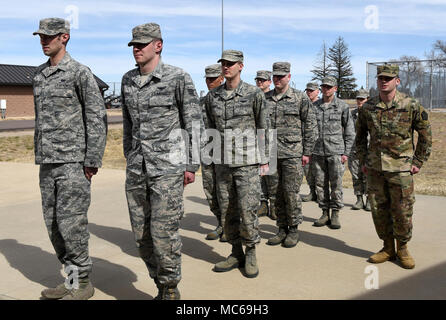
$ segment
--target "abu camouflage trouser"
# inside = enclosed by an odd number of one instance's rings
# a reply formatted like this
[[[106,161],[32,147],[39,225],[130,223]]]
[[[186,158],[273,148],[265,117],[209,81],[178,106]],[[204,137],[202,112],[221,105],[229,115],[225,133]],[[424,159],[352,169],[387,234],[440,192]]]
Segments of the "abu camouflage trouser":
[[[345,168],[341,161],[341,155],[323,156],[313,155],[311,161],[314,162],[314,170],[316,182],[316,187],[317,199],[319,207],[324,210],[331,209],[339,210],[343,208],[343,197],[342,180]]]
[[[92,270],[92,263],[88,251],[88,242],[89,238],[87,213],[90,203],[90,183],[85,176],[84,171],[83,163],[62,163],[60,164],[41,164],[39,175],[43,214],[45,222],[52,245],[60,262],[67,267],[71,266],[77,268],[79,278],[83,278],[88,277]]]
[[[304,167],[303,168],[307,183],[310,188],[311,189],[315,189],[315,182],[314,165],[314,161],[311,161]]]
[[[181,252],[182,244],[179,232],[180,221],[183,215],[183,189],[184,173],[152,177],[148,176],[144,165],[142,174],[137,174],[131,170],[127,170],[126,177],[126,194],[132,228],[140,255],[147,267],[151,278],[157,278],[162,285],[177,285],[181,279]]]
[[[372,215],[377,233],[380,239],[385,239],[391,236],[403,242],[408,242],[412,236],[412,225],[413,205],[415,201],[414,192],[414,186],[412,174],[409,172],[382,172],[368,169],[368,187],[369,199],[371,206]]]
[[[274,204],[276,208],[277,220],[278,227],[296,226],[300,224],[303,220],[301,199],[299,194],[300,188],[303,179],[302,158],[289,158],[287,159],[277,159],[277,170],[273,175],[267,176],[272,182],[277,181],[275,192],[276,194],[276,199]]]
[[[224,232],[229,243],[234,244],[241,243],[248,246],[252,246],[260,242],[257,211],[260,205],[260,185],[259,166],[255,165],[236,167],[230,167],[223,165],[216,165],[217,188],[219,205],[222,213],[225,217]]]
[[[216,182],[216,173],[214,164],[206,165],[202,164],[201,167],[202,177],[203,189],[209,205],[210,211],[214,214],[218,221],[219,225],[224,225],[224,216],[222,220],[221,211],[219,207],[218,200]]]
[[[360,166],[359,159],[357,159],[355,155],[352,155],[352,156],[348,158],[348,167],[352,177],[353,186],[355,195],[363,195],[367,193],[367,176],[362,172],[362,168]]]

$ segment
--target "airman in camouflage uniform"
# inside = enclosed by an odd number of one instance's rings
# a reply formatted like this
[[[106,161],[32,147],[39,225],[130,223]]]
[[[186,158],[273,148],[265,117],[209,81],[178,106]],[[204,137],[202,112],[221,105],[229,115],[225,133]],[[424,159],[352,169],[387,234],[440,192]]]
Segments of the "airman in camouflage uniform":
[[[222,218],[220,207],[219,209],[216,185],[216,175],[214,163],[206,164],[202,162],[201,167],[203,187],[210,209],[217,219],[218,224],[216,229],[206,235],[206,240],[215,240],[219,238],[221,242],[227,242],[226,237],[223,232],[224,216]],[[205,74],[206,84],[209,90],[216,88],[222,83],[224,78],[221,74],[221,64],[213,64],[205,68]],[[205,96],[200,99],[200,104],[203,116],[203,118],[207,115],[204,106]]]
[[[354,193],[358,199],[351,209],[358,210],[363,209],[367,211],[371,211],[370,207],[370,203],[367,196],[366,202],[364,205],[363,196],[367,191],[367,176],[363,173],[359,164],[359,160],[356,154],[356,146],[357,145],[353,144],[350,156],[348,160],[348,165],[352,178]],[[360,89],[356,96],[357,107],[350,112],[355,123],[356,123],[358,116],[359,109],[364,105],[367,100],[369,96],[368,90]]]
[[[337,80],[333,77],[325,77],[322,81],[322,86],[323,98],[318,100],[315,104],[319,131],[319,137],[316,143],[311,161],[314,161],[316,181],[316,188],[318,203],[323,212],[322,215],[313,225],[318,227],[326,225],[333,229],[340,229],[339,214],[339,210],[343,208],[343,202],[342,179],[345,169],[344,164],[347,160],[354,142],[355,133],[354,130],[354,123],[348,105],[344,102],[335,96],[337,89]],[[328,215],[331,208],[331,216]]]
[[[35,163],[40,165],[40,185],[44,218],[49,235],[59,261],[69,270],[75,273],[68,276],[72,279],[78,278],[78,285],[74,282],[72,286],[62,284],[54,288],[49,288],[42,291],[42,297],[49,299],[70,299],[80,300],[89,299],[94,293],[94,289],[89,280],[92,264],[88,251],[88,242],[89,238],[87,213],[90,203],[90,192],[91,178],[101,166],[106,142],[107,123],[104,102],[96,81],[89,68],[72,59],[66,50],[66,45],[70,37],[70,27],[68,21],[58,18],[48,18],[40,20],[39,29],[32,34],[39,35],[44,54],[50,57],[48,61],[37,68],[33,80],[35,112],[35,130],[34,137]]]
[[[183,189],[185,185],[194,182],[195,174],[199,167],[199,159],[195,160],[193,156],[192,134],[193,128],[203,126],[202,117],[197,94],[191,77],[182,69],[163,63],[160,55],[163,47],[160,26],[154,22],[135,26],[132,31],[133,38],[128,45],[133,47],[133,54],[138,67],[124,74],[122,81],[121,95],[123,118],[123,141],[124,153],[127,163],[125,187],[132,229],[139,252],[159,290],[158,296],[154,299],[180,299],[180,294],[177,286],[181,278],[181,250],[182,244],[179,232],[180,219],[183,215]],[[185,137],[181,134],[182,130],[187,133]]]
[[[260,242],[257,212],[260,202],[260,174],[265,174],[268,169],[268,147],[265,148],[259,159],[256,144],[257,129],[268,130],[268,116],[265,104],[265,97],[260,89],[241,81],[240,76],[243,66],[243,52],[235,50],[224,50],[221,60],[223,74],[226,80],[224,84],[209,92],[205,99],[206,117],[206,127],[218,130],[221,137],[221,157],[216,164],[216,169],[218,200],[222,214],[226,216],[224,230],[228,241],[232,246],[232,253],[227,259],[215,265],[214,272],[225,272],[244,265],[246,276],[251,278],[257,276],[259,272],[255,252],[255,245]],[[242,244],[246,245],[246,255],[243,251]],[[239,147],[239,137],[244,147]],[[214,154],[218,150],[213,150]]]
[[[270,115],[271,129],[277,130],[277,171],[272,175],[266,177],[272,177],[274,181],[278,181],[277,188],[272,190],[276,195],[274,204],[277,209],[277,223],[279,230],[277,234],[268,240],[267,245],[280,245],[289,248],[296,246],[299,240],[298,226],[303,220],[301,199],[299,193],[303,177],[303,166],[307,165],[317,137],[317,122],[315,112],[309,99],[304,93],[289,86],[289,82],[291,78],[289,62],[275,62],[273,66],[273,80],[275,89],[265,94]]]
[[[310,193],[301,197],[303,202],[312,201],[317,201],[316,189],[315,180],[314,167],[313,162],[310,161],[307,165],[304,166],[304,172],[308,185],[310,189]],[[314,103],[320,98],[318,98],[320,90],[319,91],[319,86],[317,82],[308,82],[305,91],[311,102],[313,107],[313,103]]]
[[[275,198],[275,194],[269,191],[268,183],[267,180],[267,176],[261,176],[261,205],[258,211],[258,216],[264,216],[269,214],[272,220],[277,220],[275,205],[274,207]],[[270,76],[272,75],[271,71],[265,70],[259,70],[256,74],[255,80],[256,86],[260,88],[265,94],[270,91],[270,86],[272,81]],[[276,189],[277,187],[277,180],[276,182]],[[269,204],[267,203],[269,199]]]
[[[412,233],[412,225],[413,205],[415,201],[414,192],[413,174],[418,173],[423,163],[427,161],[431,152],[432,136],[428,112],[422,107],[418,101],[396,90],[400,82],[398,65],[383,65],[378,67],[377,83],[379,92],[379,96],[371,98],[360,110],[356,127],[357,135],[356,140],[357,154],[364,172],[368,175],[368,192],[371,205],[373,219],[378,236],[384,243],[383,249],[369,258],[371,263],[381,263],[398,257],[403,267],[410,269],[415,267],[415,263],[408,251],[407,244],[411,239]],[[415,129],[419,135],[415,150],[413,141]],[[370,141],[367,145],[367,134],[370,134]],[[397,249],[395,253],[395,238],[397,243]]]

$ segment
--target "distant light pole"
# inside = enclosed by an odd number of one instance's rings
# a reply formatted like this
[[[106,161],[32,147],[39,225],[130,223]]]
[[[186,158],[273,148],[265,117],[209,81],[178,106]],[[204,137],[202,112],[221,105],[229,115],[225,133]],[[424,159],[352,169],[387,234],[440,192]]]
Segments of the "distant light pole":
[[[224,50],[224,12],[223,8],[224,10],[223,4],[224,6],[224,0],[222,0],[221,3],[221,16],[222,32],[221,40],[222,42],[222,53]]]

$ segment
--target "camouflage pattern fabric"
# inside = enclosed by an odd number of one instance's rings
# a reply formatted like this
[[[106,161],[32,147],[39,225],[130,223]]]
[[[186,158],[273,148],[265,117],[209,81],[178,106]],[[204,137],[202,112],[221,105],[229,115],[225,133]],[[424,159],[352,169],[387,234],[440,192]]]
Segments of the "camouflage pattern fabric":
[[[302,155],[310,156],[312,152],[317,136],[317,126],[316,117],[310,101],[306,95],[300,91],[290,87],[282,96],[280,99],[277,99],[275,89],[265,94],[270,116],[271,129],[277,129],[277,170],[273,177],[269,178],[271,190],[275,190],[275,195],[273,198],[278,218],[277,223],[278,227],[289,226],[296,226],[302,222],[302,208],[299,192],[303,177],[303,171],[301,159]]]
[[[179,225],[183,212],[183,187],[184,171],[195,172],[199,167],[199,159],[196,165],[193,160],[192,133],[193,129],[204,130],[198,98],[194,85],[189,75],[179,68],[165,64],[160,60],[153,72],[145,80],[141,80],[139,67],[124,74],[122,81],[123,140],[124,152],[127,162],[126,193],[131,223],[140,255],[147,265],[150,276],[163,285],[176,285],[181,279],[181,240],[179,234]],[[187,133],[188,139],[179,134],[173,139],[171,134],[181,129]],[[179,147],[185,147],[186,152],[177,151]],[[200,141],[196,141],[199,153],[201,145]],[[172,154],[177,155],[177,158],[172,158]]]
[[[177,285],[181,279],[181,250],[182,244],[179,232],[180,221],[184,213],[183,204],[183,173],[153,177],[144,168],[142,174],[133,172],[130,167],[126,170],[126,194],[132,229],[140,255],[147,267],[151,278],[157,278],[162,285]]]
[[[52,244],[55,250],[57,257],[61,263],[67,266],[72,265],[78,267],[79,278],[83,278],[88,277],[92,270],[92,262],[89,256],[88,249],[88,241],[90,236],[87,227],[88,224],[87,213],[90,203],[90,183],[85,176],[82,163],[66,163],[64,164],[41,164],[39,174],[43,213],[44,219],[49,235]]]
[[[356,158],[356,155],[351,155],[348,160],[348,167],[351,174],[352,178],[354,193],[356,195],[363,195],[367,193],[367,177],[362,171],[362,167],[361,169],[359,159]]]
[[[348,161],[348,167],[352,177],[353,186],[355,195],[361,195],[366,194],[367,190],[367,177],[362,171],[359,160],[356,154],[356,144],[354,143],[352,147],[350,155]],[[359,111],[357,107],[351,111],[352,118],[355,124],[357,120]]]
[[[315,142],[317,138],[317,128],[316,115],[311,103],[307,96],[300,91],[290,87],[279,100],[278,100],[274,89],[265,94],[266,99],[269,112],[269,116],[271,129],[277,129],[277,155],[278,159],[302,157],[302,155],[311,156]]]
[[[356,142],[357,152],[361,167],[365,164],[368,169],[368,190],[372,213],[378,235],[382,240],[386,236],[393,234],[395,238],[403,242],[411,240],[413,205],[415,201],[414,193],[413,178],[410,172],[412,164],[420,168],[430,155],[432,144],[432,134],[429,119],[429,115],[417,100],[397,91],[392,102],[387,105],[380,101],[379,96],[369,99],[360,110],[356,126]],[[413,136],[414,129],[418,134],[418,140],[414,151]],[[370,135],[370,143],[367,145],[367,135]]]
[[[216,182],[216,178],[215,165],[212,163],[208,165],[202,163],[201,165],[202,181],[204,192],[208,202],[210,210],[216,217],[218,221],[219,225],[223,225],[221,211],[218,204],[218,200]],[[206,112],[204,103],[205,101],[205,97],[200,97],[199,102],[201,108],[203,119],[206,117]],[[220,71],[221,73],[221,66],[218,64]]]
[[[179,68],[165,64],[161,60],[147,80],[142,82],[138,67],[123,75],[121,87],[123,120],[123,147],[128,169],[138,173],[142,173],[143,163],[147,168],[147,172],[150,177],[155,177],[167,174],[177,174],[185,171],[196,172],[200,166],[199,157],[193,157],[193,139],[192,135],[193,125],[199,130],[204,130],[203,122],[197,94],[191,76]],[[182,135],[173,134],[181,129],[186,131],[188,138],[188,145]],[[202,142],[195,141],[194,147],[199,150]]]
[[[310,188],[315,188],[315,180],[314,167],[314,163],[311,159],[310,162],[310,163],[303,167],[304,172],[307,183]]]
[[[356,143],[357,152],[361,165],[365,165],[369,168],[379,171],[396,172],[411,171],[411,164],[420,168],[430,155],[432,143],[432,134],[427,112],[420,104],[417,100],[397,91],[394,99],[389,106],[380,101],[379,96],[369,99],[360,110],[356,127],[357,136]],[[414,151],[413,136],[413,130],[418,131],[418,141]],[[370,142],[367,147],[367,135],[370,134]]]
[[[268,201],[270,192],[269,193],[268,187],[267,180],[266,176],[262,176],[261,179],[261,191],[260,200],[263,201]]]
[[[314,163],[314,168],[316,184],[316,191],[318,204],[320,208],[324,210],[329,209],[334,209],[339,210],[343,208],[343,198],[342,179],[345,169],[344,163],[342,164],[340,155],[324,156],[313,155],[312,160]]]
[[[303,177],[303,171],[301,158],[278,159],[277,172],[273,175],[268,177],[278,181],[276,191],[276,195],[274,203],[276,208],[277,220],[277,226],[279,227],[296,226],[302,223],[303,219],[302,210],[302,202],[299,193]]]
[[[268,191],[268,195],[270,202],[270,206],[274,206],[276,202],[277,195],[279,184],[279,176],[277,172],[277,171],[273,174],[271,174],[264,176],[267,183]]]
[[[35,112],[35,129],[34,140],[36,164],[79,162],[83,162],[85,167],[101,167],[106,142],[107,128],[106,112],[103,99],[94,76],[89,69],[73,59],[67,52],[57,66],[50,66],[49,60],[37,68],[33,81]]]
[[[355,129],[353,119],[352,119],[348,104],[347,104],[335,96],[334,99],[328,105],[324,104],[323,97],[314,103],[317,116],[319,136],[314,147],[313,153],[320,156],[343,155],[350,155],[352,146],[355,138]]]
[[[224,218],[222,219],[221,211],[219,207],[216,183],[216,176],[215,167],[214,163],[209,165],[201,165],[202,180],[204,192],[208,202],[210,210],[216,217],[220,225],[224,225]]]
[[[268,163],[268,146],[266,136],[265,139],[265,152],[260,152],[260,157],[258,156],[255,137],[258,129],[268,130],[268,115],[263,92],[258,88],[241,81],[238,86],[228,97],[224,84],[210,91],[205,98],[205,103],[206,117],[204,117],[206,128],[216,129],[220,132],[221,142],[221,158],[214,162],[234,167]],[[243,139],[242,148],[237,143],[237,138],[239,138],[244,134],[248,134],[255,139]]]
[[[413,178],[410,172],[386,172],[369,169],[368,173],[369,199],[371,206],[372,215],[376,231],[380,239],[384,240],[390,236],[402,242],[407,242],[411,239],[413,226],[412,222],[413,208],[414,201],[415,203]]]
[[[224,231],[229,243],[234,244],[240,243],[250,247],[260,242],[259,229],[259,223],[257,213],[260,203],[260,186],[259,165],[232,167],[225,165],[216,165],[217,188],[219,205],[223,216],[225,216]]]

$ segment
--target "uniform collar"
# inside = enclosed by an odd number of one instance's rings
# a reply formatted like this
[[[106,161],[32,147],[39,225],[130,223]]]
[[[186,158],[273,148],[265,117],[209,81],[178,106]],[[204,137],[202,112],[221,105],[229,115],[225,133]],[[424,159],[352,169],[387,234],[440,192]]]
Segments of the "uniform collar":
[[[156,78],[160,80],[162,79],[163,72],[164,68],[164,64],[160,58],[159,62],[155,68],[152,72],[148,80],[142,84],[141,83],[140,67],[134,69],[135,71],[132,77],[131,76],[133,82],[140,88],[150,82],[152,78]]]
[[[69,53],[67,51],[64,56],[59,63],[55,66],[57,68],[51,68],[50,59],[46,62],[46,65],[42,72],[45,76],[46,77],[48,77],[54,73],[58,70],[66,71],[68,68],[68,64],[72,59]]]
[[[215,89],[215,93],[223,98],[223,99],[228,100],[232,98],[236,95],[240,96],[244,96],[243,95],[245,91],[245,86],[243,81],[241,79],[237,87],[228,97],[227,95],[225,85],[225,83],[224,83]]]

